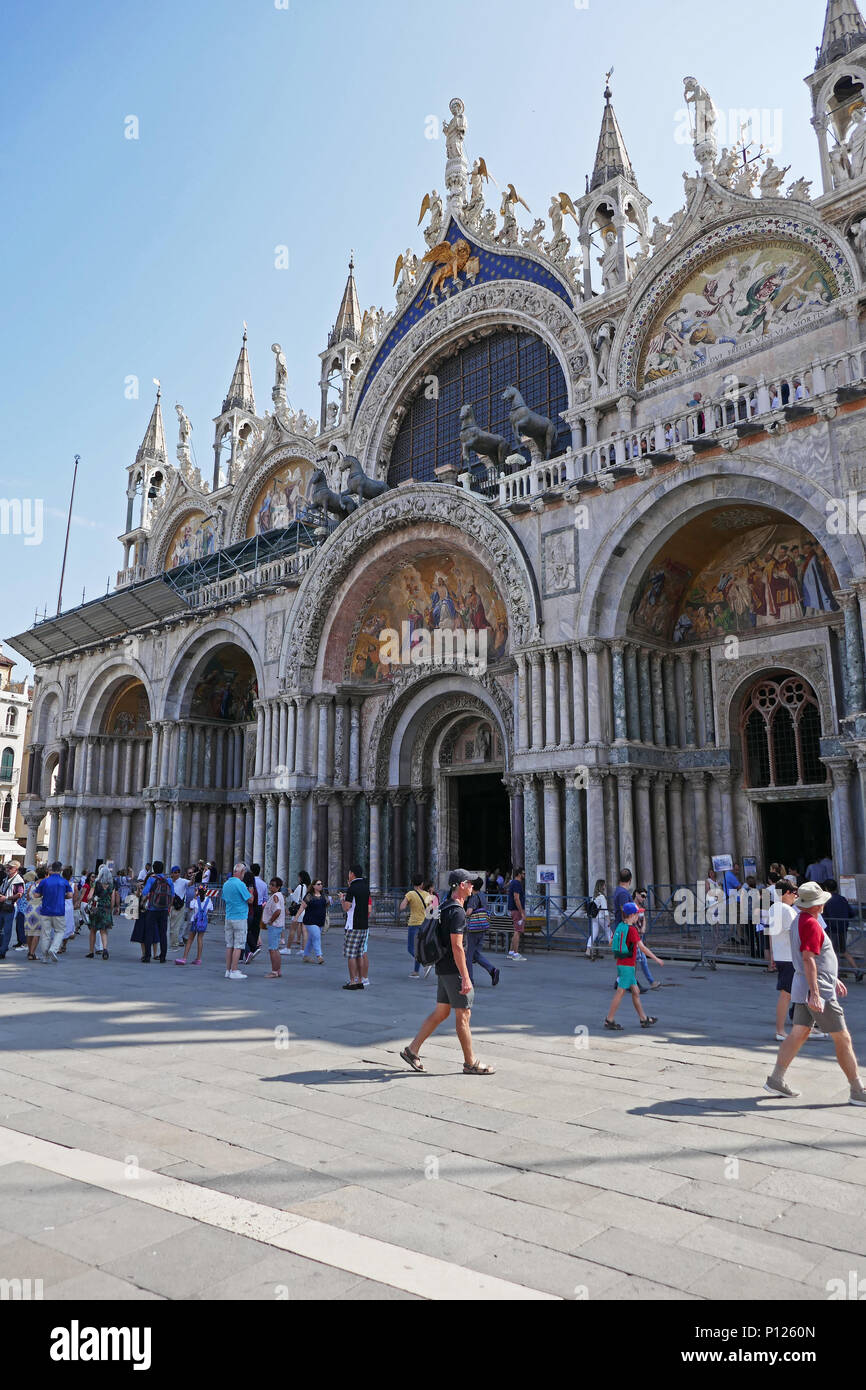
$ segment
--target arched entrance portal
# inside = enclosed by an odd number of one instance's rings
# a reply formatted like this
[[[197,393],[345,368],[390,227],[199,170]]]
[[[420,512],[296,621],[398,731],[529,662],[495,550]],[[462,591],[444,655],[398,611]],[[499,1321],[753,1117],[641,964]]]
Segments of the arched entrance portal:
[[[442,847],[447,865],[483,872],[498,867],[504,871],[511,862],[511,836],[508,795],[503,779],[504,755],[501,736],[488,719],[470,715],[457,717],[447,728],[438,742],[438,776],[443,827]]]

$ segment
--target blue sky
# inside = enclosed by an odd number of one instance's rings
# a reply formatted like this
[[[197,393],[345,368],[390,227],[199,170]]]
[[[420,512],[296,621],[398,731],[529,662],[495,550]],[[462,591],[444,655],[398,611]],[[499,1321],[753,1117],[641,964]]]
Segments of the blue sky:
[[[393,263],[405,246],[424,247],[416,225],[422,195],[443,182],[444,141],[427,139],[428,116],[445,117],[454,94],[467,102],[469,158],[481,153],[499,184],[513,182],[536,216],[545,214],[553,190],[580,194],[596,148],[606,68],[614,63],[614,103],[640,185],[663,220],[682,203],[682,170],[694,168],[691,149],[676,140],[684,74],[697,75],[721,110],[761,107],[764,136],[781,139],[782,162],[819,184],[805,75],[811,70],[823,26],[824,0],[787,0],[771,12],[749,0],[698,6],[688,0],[517,0],[288,0],[152,0],[146,5],[9,1],[3,26],[4,81],[0,95],[4,262],[0,367],[6,428],[0,467],[0,496],[45,499],[45,539],[38,547],[3,534],[4,638],[31,625],[35,609],[55,611],[73,455],[82,455],[63,608],[103,593],[120,565],[126,474],[150,417],[154,377],[161,378],[169,448],[176,442],[175,401],[190,415],[197,460],[208,476],[213,424],[229,382],[245,319],[259,411],[269,408],[275,339],[286,351],[291,402],[318,416],[318,359],[339,304],[352,247],[362,305],[392,305]],[[288,246],[289,269],[275,269],[275,247]],[[124,138],[128,116],[137,117],[139,139]],[[129,375],[140,379],[138,400],[124,393]]]

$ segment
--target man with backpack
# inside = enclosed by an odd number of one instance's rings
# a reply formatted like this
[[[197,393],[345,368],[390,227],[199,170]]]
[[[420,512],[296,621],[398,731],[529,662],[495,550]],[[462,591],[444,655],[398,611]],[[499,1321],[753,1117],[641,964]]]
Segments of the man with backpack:
[[[142,903],[145,913],[143,948],[144,948],[143,963],[151,963],[151,948],[159,944],[159,962],[165,963],[168,947],[168,920],[174,894],[174,884],[165,874],[164,861],[153,861],[153,872],[145,883],[142,895]]]
[[[463,1054],[465,1074],[491,1075],[495,1069],[484,1065],[475,1057],[470,1028],[470,1016],[474,998],[474,991],[468,972],[464,948],[466,925],[465,903],[473,890],[473,879],[467,871],[459,869],[450,872],[448,880],[448,897],[437,914],[432,910],[419,930],[415,949],[422,964],[435,964],[438,986],[436,1007],[424,1022],[412,1043],[401,1051],[400,1056],[414,1071],[424,1072],[419,1053],[424,1043],[454,1009],[456,1030]]]
[[[604,1028],[609,1031],[622,1031],[622,1025],[614,1021],[614,1016],[626,992],[630,993],[642,1028],[650,1028],[658,1022],[657,1018],[644,1013],[636,977],[636,952],[641,943],[641,935],[637,925],[640,914],[637,904],[629,900],[622,905],[621,919],[614,932],[611,947],[617,966],[617,981],[612,1003],[604,1022]],[[663,963],[644,942],[641,950],[661,967]]]
[[[415,949],[415,942],[419,928],[423,925],[430,901],[430,895],[423,890],[423,875],[415,874],[412,879],[412,886],[401,902],[398,911],[402,912],[408,910],[408,925],[407,948],[413,963],[413,970],[409,977],[415,979],[420,978],[420,966]]]

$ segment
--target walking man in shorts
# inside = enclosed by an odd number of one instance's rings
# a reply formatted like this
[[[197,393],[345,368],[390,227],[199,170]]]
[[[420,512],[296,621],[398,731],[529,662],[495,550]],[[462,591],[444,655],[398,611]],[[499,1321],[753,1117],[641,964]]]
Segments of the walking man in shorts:
[[[822,921],[823,910],[831,895],[813,881],[801,885],[795,906],[800,916],[790,932],[794,975],[791,990],[794,1023],[790,1034],[780,1047],[775,1067],[763,1089],[774,1096],[795,1097],[801,1094],[786,1083],[785,1073],[809,1036],[814,1024],[829,1035],[835,1046],[836,1058],[849,1083],[851,1105],[866,1106],[866,1090],[859,1075],[858,1065],[840,1000],[847,996],[847,988],[838,978],[838,961],[829,936]]]
[[[363,990],[368,984],[367,974],[368,969],[367,943],[369,927],[369,886],[363,875],[362,867],[356,864],[349,869],[347,893],[341,896],[341,903],[346,914],[344,941],[344,955],[347,961],[349,981],[341,987],[345,990]]]
[[[248,977],[238,969],[239,959],[247,940],[248,908],[252,894],[242,879],[246,871],[246,865],[241,862],[234,866],[232,877],[227,880],[222,889],[222,900],[225,906],[226,978],[234,980],[246,979]]]
[[[512,962],[523,962],[527,958],[520,953],[521,937],[525,930],[526,921],[525,908],[525,874],[522,868],[514,869],[514,875],[508,886],[507,897],[507,907],[511,918],[513,931],[511,947],[507,954],[507,959]]]
[[[799,915],[794,907],[798,890],[790,880],[777,880],[775,887],[775,900],[770,908],[769,923],[766,933],[769,942],[770,958],[769,969],[776,971],[777,979],[776,1040],[781,1043],[786,1040],[785,1025],[790,1003],[794,972],[791,939],[792,928],[796,925]]]
[[[468,974],[464,948],[464,939],[466,928],[465,902],[473,891],[473,879],[467,871],[458,868],[449,874],[448,883],[449,894],[440,911],[439,930],[444,953],[436,965],[438,989],[436,1007],[424,1022],[411,1044],[400,1053],[401,1058],[415,1071],[425,1071],[419,1055],[424,1042],[448,1017],[454,1008],[456,1030],[464,1058],[463,1073],[489,1076],[495,1069],[484,1065],[475,1057],[470,1028],[470,1016],[474,998],[474,989]]]
[[[660,966],[664,964],[642,940],[638,925],[640,911],[636,903],[629,901],[623,903],[620,921],[613,935],[612,948],[617,965],[616,987],[611,1005],[604,1022],[604,1028],[609,1031],[622,1031],[622,1025],[615,1021],[615,1015],[626,993],[630,993],[642,1028],[652,1028],[658,1021],[656,1017],[645,1015],[640,998],[640,991],[636,976],[636,953],[639,945],[647,956]]]

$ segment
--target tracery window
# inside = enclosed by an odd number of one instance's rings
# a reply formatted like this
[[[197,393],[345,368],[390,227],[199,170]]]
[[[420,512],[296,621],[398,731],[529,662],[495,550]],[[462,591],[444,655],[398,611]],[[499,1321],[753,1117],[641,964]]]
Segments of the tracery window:
[[[11,748],[5,748],[0,759],[0,782],[4,783],[8,783],[12,781],[13,770],[14,766],[14,750]]]
[[[791,676],[777,680],[763,679],[754,686],[744,705],[741,720],[746,785],[753,788],[816,785],[826,781],[828,771],[820,759],[821,720],[816,698],[810,686],[799,677]]]
[[[501,330],[467,346],[440,364],[424,379],[401,424],[391,456],[388,480],[393,487],[411,478],[420,482],[436,481],[435,468],[460,462],[460,409],[466,404],[473,404],[479,429],[506,437],[511,452],[519,452],[509,420],[509,404],[501,399],[508,386],[516,384],[530,409],[552,420],[558,426],[554,454],[562,453],[570,444],[570,431],[559,416],[568,406],[566,383],[558,361],[544,343],[532,333]]]

